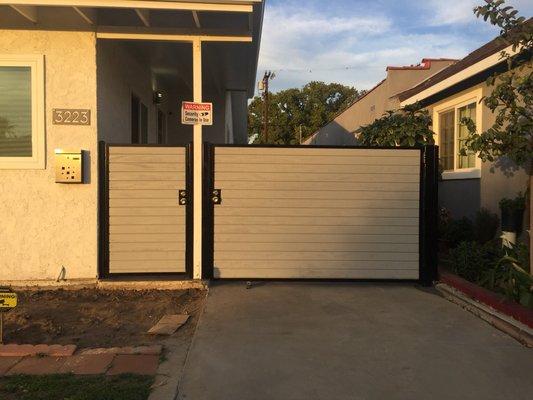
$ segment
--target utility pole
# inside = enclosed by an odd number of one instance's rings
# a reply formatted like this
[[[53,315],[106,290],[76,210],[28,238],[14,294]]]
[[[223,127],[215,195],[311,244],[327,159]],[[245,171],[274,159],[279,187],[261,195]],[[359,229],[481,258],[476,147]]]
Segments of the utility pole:
[[[263,134],[264,140],[268,145],[269,139],[269,103],[270,99],[269,92],[269,81],[275,77],[275,73],[269,71],[265,71],[262,81],[260,81],[258,85],[259,89],[263,94]]]

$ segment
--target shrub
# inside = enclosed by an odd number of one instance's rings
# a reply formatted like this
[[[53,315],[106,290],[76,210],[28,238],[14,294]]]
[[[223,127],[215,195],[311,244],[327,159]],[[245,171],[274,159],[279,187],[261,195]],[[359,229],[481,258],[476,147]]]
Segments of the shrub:
[[[449,243],[450,248],[456,248],[460,242],[469,242],[475,240],[474,230],[474,226],[470,219],[464,217],[457,220],[449,220],[442,228],[442,234],[441,238]]]
[[[450,251],[446,263],[450,270],[465,279],[475,283],[479,282],[484,278],[485,274],[488,270],[494,269],[499,260],[503,255],[502,249],[497,245],[493,243],[487,243],[482,245],[474,241],[463,241],[455,248]]]
[[[494,268],[484,272],[482,278],[479,283],[488,289],[502,293],[508,298],[514,300],[527,307],[533,308],[533,278],[529,273],[529,252],[527,247],[523,242],[504,249],[504,255],[499,259]]]
[[[493,213],[483,207],[481,210],[477,212],[474,223],[474,231],[476,240],[481,244],[484,244],[494,239],[498,230],[500,222],[497,214]]]

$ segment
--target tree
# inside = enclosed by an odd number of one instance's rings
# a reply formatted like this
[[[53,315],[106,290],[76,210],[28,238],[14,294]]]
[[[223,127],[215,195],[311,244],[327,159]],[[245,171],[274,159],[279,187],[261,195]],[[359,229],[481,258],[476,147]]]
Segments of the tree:
[[[512,47],[512,51],[518,53],[514,55],[502,51],[501,56],[507,63],[507,71],[488,78],[487,85],[493,88],[491,94],[484,98],[483,102],[495,115],[495,121],[493,125],[483,132],[477,134],[475,123],[468,119],[464,119],[463,123],[467,124],[470,134],[466,142],[467,149],[478,154],[483,161],[498,162],[503,156],[511,160],[519,167],[525,167],[531,176],[531,169],[533,122],[533,68],[531,62],[533,43],[533,23],[522,17],[517,16],[518,11],[510,6],[505,6],[505,0],[485,0],[486,4],[475,8],[473,13],[501,29],[499,40]],[[501,163],[502,167],[507,164]]]
[[[13,133],[15,126],[11,124],[7,118],[3,117],[0,116],[0,138],[5,138],[3,139],[10,137]]]
[[[355,132],[359,134],[358,138],[362,145],[369,146],[406,146],[410,147],[434,144],[434,133],[430,128],[432,121],[430,116],[427,110],[421,110],[419,104],[415,104],[396,111],[389,111],[382,117],[370,124],[362,127]]]
[[[333,119],[337,113],[355,101],[362,93],[354,88],[335,83],[328,84],[321,82],[310,82],[302,88],[293,88],[270,94],[269,117],[269,143],[278,144],[299,144],[300,128],[303,138],[309,136]],[[257,143],[266,143],[263,133],[263,99],[257,95],[248,106],[249,136],[258,135]]]

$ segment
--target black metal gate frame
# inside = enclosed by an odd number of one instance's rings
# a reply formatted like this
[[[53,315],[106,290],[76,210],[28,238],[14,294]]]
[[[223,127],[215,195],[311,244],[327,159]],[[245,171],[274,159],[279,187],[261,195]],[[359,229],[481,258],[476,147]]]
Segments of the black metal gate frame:
[[[192,258],[193,250],[193,217],[194,213],[193,182],[193,144],[191,143],[185,146],[150,144],[109,144],[100,140],[98,147],[98,275],[99,279],[122,279],[125,277],[143,277],[171,279],[181,280],[186,279],[192,279],[193,275],[193,262]],[[186,236],[185,273],[110,273],[109,268],[109,157],[109,147],[173,147],[186,149],[186,183],[187,199],[185,216]]]
[[[329,146],[307,145],[248,145],[254,148],[300,148],[343,149],[375,149],[398,150],[396,151],[418,149],[420,153],[420,184],[419,215],[419,283],[425,286],[431,286],[438,278],[437,230],[438,222],[438,146],[432,145],[420,147],[378,147],[356,146]],[[211,199],[215,188],[215,151],[217,147],[239,147],[244,148],[249,146],[244,145],[204,143],[203,180],[204,184],[203,197],[203,255],[202,278],[207,279],[214,279],[214,205]],[[345,279],[299,279],[303,281],[330,281],[334,280],[351,281],[375,281],[377,280]],[[392,281],[388,279],[376,281]]]

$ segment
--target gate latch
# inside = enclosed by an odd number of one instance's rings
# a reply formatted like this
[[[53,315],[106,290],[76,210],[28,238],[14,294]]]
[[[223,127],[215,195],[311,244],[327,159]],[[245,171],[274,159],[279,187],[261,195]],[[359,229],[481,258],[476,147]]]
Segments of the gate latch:
[[[214,189],[212,193],[212,200],[213,204],[218,205],[222,203],[222,194],[221,189]]]
[[[187,191],[185,190],[179,190],[178,193],[179,193],[178,198],[179,205],[186,205],[187,203]]]

